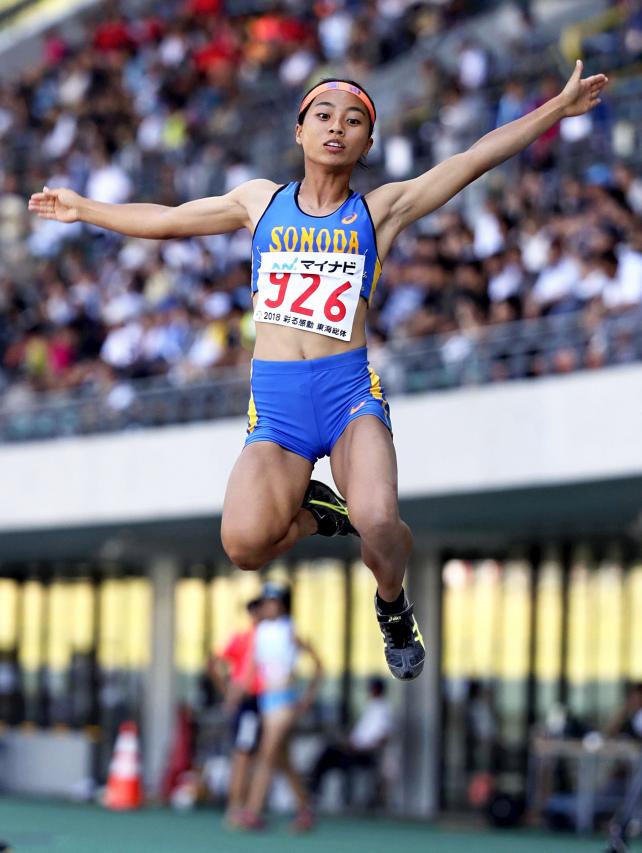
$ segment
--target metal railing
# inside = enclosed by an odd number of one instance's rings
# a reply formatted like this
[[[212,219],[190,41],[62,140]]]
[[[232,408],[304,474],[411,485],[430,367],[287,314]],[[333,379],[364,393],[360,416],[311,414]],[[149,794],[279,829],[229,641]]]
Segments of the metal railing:
[[[482,327],[471,331],[396,342],[370,351],[371,364],[380,374],[389,396],[427,392],[570,372],[575,370],[642,361],[642,309],[638,308],[594,324],[583,311],[533,320]],[[244,414],[247,409],[249,386],[247,369],[225,369],[207,381],[179,386],[166,379],[124,381],[103,393],[47,394],[21,404],[11,400],[11,394],[0,398],[0,442],[20,442],[200,422]]]

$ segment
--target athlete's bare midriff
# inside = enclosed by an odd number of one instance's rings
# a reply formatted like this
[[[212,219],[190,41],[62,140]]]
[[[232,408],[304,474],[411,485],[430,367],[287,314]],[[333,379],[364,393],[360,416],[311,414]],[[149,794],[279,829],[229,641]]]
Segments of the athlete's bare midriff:
[[[254,351],[254,357],[261,360],[284,361],[291,361],[315,359],[339,354],[365,346],[366,342],[365,323],[368,305],[363,297],[359,302],[354,319],[350,341],[336,340],[307,330],[288,328],[261,322],[256,322],[256,341]]]

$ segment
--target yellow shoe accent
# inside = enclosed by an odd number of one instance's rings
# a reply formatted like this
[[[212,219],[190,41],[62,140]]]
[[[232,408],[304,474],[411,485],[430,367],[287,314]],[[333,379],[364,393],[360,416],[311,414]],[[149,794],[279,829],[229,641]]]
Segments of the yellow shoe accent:
[[[326,502],[318,500],[310,500],[309,503],[319,506],[325,507],[337,512],[343,515],[348,516],[348,509],[339,505]]]

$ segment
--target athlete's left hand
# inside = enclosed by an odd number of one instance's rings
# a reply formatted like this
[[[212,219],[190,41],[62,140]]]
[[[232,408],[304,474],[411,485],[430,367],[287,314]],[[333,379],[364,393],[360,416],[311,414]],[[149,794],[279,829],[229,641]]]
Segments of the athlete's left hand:
[[[581,60],[577,60],[574,70],[560,96],[563,100],[565,116],[569,117],[584,114],[601,102],[600,94],[608,82],[608,78],[603,74],[594,75],[585,79],[581,79],[583,64]]]

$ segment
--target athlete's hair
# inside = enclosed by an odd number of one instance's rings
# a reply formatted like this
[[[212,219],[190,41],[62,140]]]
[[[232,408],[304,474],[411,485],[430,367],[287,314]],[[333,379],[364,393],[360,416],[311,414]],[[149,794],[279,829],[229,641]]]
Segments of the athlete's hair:
[[[372,104],[376,119],[376,110],[373,99],[361,84],[351,79],[347,79],[334,77],[326,77],[316,82],[305,92],[301,98],[300,103],[302,103],[313,89],[322,84],[334,82],[342,82],[356,87],[362,91],[368,98]],[[308,104],[298,115],[297,120],[298,124],[302,125],[311,104]],[[372,135],[373,125],[372,119],[368,113],[369,127],[369,135]]]

